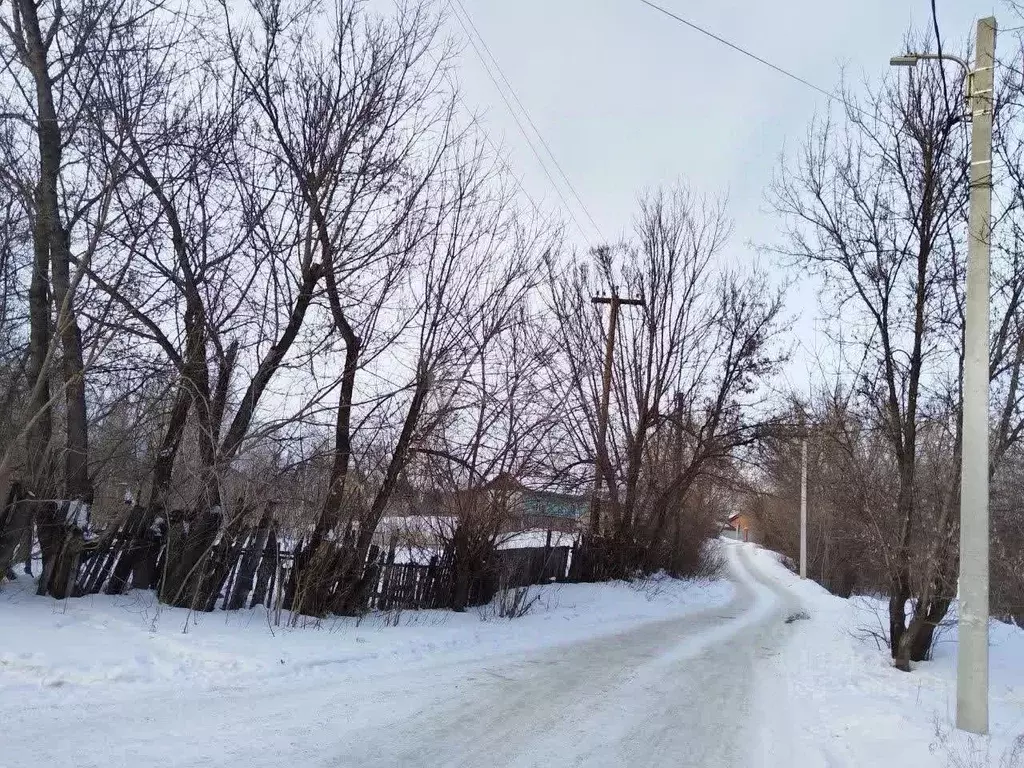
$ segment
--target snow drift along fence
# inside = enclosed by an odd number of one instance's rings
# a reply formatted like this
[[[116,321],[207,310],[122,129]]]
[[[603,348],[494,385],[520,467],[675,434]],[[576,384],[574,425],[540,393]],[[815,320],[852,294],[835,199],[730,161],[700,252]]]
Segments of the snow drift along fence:
[[[445,554],[432,556],[428,564],[395,563],[393,550],[379,567],[372,587],[365,592],[363,610],[408,610],[457,607],[457,575],[452,556]],[[483,605],[490,602],[499,590],[563,581],[567,578],[572,548],[563,547],[539,547],[497,550],[483,571],[469,576],[465,600],[465,606]]]
[[[438,552],[426,563],[398,563],[394,546],[386,553],[372,546],[362,569],[361,587],[355,608],[360,611],[441,608],[461,608],[489,603],[500,590],[570,579],[575,550],[567,546],[550,546],[551,536],[549,532],[546,546],[498,549],[482,567],[464,566],[461,572],[452,550]],[[297,590],[295,561],[302,556],[304,542],[279,538],[277,528],[266,514],[255,526],[224,529],[202,562],[203,577],[192,605],[196,610],[234,610],[262,605],[270,609],[290,609]],[[140,549],[139,540],[127,540],[121,529],[89,538],[78,559],[73,594],[78,596],[103,592],[121,592],[123,585],[138,589],[162,589],[168,526],[150,528]],[[118,576],[120,559],[134,546],[132,568]],[[345,554],[345,542],[334,544],[338,556]],[[26,574],[31,572],[31,557],[24,559]]]

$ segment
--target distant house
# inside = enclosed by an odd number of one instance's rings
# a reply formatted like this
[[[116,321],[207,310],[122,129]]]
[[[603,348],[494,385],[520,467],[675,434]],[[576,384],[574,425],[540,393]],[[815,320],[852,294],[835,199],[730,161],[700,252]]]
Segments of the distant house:
[[[760,538],[759,526],[756,520],[749,514],[742,512],[738,512],[730,515],[727,521],[723,527],[723,534],[730,538],[734,538],[741,541],[747,541],[758,542]]]
[[[563,531],[571,531],[578,528],[589,507],[589,497],[562,493],[551,491],[530,489],[511,476],[503,473],[485,486],[491,490],[503,490],[510,493],[512,504],[518,513],[511,523],[513,527],[519,530],[541,529]]]
[[[510,548],[554,546],[570,546],[589,508],[589,497],[528,488],[509,474],[502,474],[482,486],[445,493],[434,491],[410,495],[395,505],[381,518],[374,534],[373,543],[385,550],[393,543],[401,550],[420,554],[436,552],[442,541],[450,537],[458,525],[460,511],[472,510],[488,497],[501,496],[507,506],[506,519],[502,520],[498,548]]]

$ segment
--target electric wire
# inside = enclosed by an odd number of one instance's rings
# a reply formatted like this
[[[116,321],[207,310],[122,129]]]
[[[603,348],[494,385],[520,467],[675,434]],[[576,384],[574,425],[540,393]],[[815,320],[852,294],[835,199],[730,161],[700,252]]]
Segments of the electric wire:
[[[604,240],[601,230],[575,187],[555,155],[550,145],[538,127],[507,76],[505,74],[471,17],[462,0],[454,0],[461,10],[466,20],[494,67],[503,82],[528,123],[533,130],[562,179],[598,235]]]
[[[559,198],[566,212],[585,240],[592,239],[586,232],[564,194],[561,188],[557,183],[537,147],[512,104],[499,83],[474,37],[460,15],[456,11],[450,0],[449,5],[464,31],[471,46],[480,60],[485,72],[493,84],[517,126]]]
[[[943,57],[942,46],[939,24],[937,19],[936,0],[931,0],[931,12],[934,31],[936,38],[937,54],[941,62]],[[940,72],[944,100],[947,111],[950,111],[950,106],[947,83],[944,70]]]
[[[826,90],[782,67],[688,20],[660,5],[649,0],[638,0],[643,4],[704,35],[798,83],[844,106],[865,116],[870,117],[868,113],[834,93]]]

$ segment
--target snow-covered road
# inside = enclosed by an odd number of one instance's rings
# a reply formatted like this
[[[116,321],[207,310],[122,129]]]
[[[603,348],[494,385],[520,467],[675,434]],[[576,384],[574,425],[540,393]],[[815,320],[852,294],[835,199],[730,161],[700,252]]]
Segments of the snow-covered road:
[[[737,592],[729,605],[683,618],[650,624],[622,633],[527,657],[492,660],[466,672],[455,695],[439,695],[428,707],[420,708],[390,727],[358,729],[325,765],[395,766],[400,765],[464,766],[746,766],[750,762],[743,730],[752,692],[752,668],[760,657],[773,653],[785,634],[785,619],[796,607],[795,598],[752,565],[743,548],[729,547],[730,570]]]
[[[74,695],[65,706],[33,707],[18,713],[15,744],[4,744],[5,764],[119,768],[123,766],[337,766],[743,766],[751,764],[752,741],[743,732],[754,699],[753,672],[760,659],[777,653],[791,629],[783,620],[800,607],[796,598],[755,562],[747,547],[727,545],[728,566],[736,590],[729,604],[545,650],[473,656],[441,656],[406,665],[352,665],[298,678],[262,678],[255,686],[243,680],[199,691],[187,688],[130,689],[86,706]]]
[[[956,632],[937,644],[934,660],[918,664],[910,675],[894,670],[886,648],[876,646],[868,630],[886,619],[886,602],[866,596],[844,601],[785,569],[773,552],[725,542],[729,581],[571,584],[538,587],[539,603],[530,615],[510,621],[495,617],[492,606],[465,613],[418,611],[396,616],[329,620],[311,628],[276,626],[263,609],[202,614],[158,607],[149,592],[57,602],[35,596],[32,581],[24,579],[0,591],[0,768],[268,767],[479,766],[742,766],[752,768],[871,768],[883,764],[944,768],[955,765],[1005,768],[1024,764],[1024,629],[992,622],[992,737],[979,739],[954,731]],[[786,624],[800,610],[808,616]]]

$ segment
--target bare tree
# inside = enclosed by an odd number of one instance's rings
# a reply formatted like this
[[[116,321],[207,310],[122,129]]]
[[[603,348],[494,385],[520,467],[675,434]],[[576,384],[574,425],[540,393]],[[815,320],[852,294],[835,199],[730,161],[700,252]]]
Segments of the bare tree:
[[[469,600],[469,585],[488,572],[500,543],[526,521],[520,498],[523,485],[546,482],[544,459],[557,420],[545,395],[545,372],[552,345],[546,334],[548,318],[542,313],[528,314],[524,295],[515,297],[518,309],[509,316],[504,306],[491,307],[491,321],[480,327],[474,364],[465,371],[463,381],[443,399],[433,428],[415,448],[415,458],[407,471],[424,498],[421,503],[433,541],[445,554],[455,575],[451,607],[463,611]]]
[[[415,445],[427,439],[447,418],[487,345],[515,323],[531,286],[535,284],[544,231],[521,224],[507,190],[476,144],[457,142],[445,153],[444,164],[425,188],[426,209],[404,231],[402,259],[411,267],[398,294],[409,310],[398,314],[393,323],[400,333],[387,332],[383,338],[388,349],[410,345],[413,353],[403,387],[380,394],[375,429],[366,424],[359,429],[371,447],[369,453],[380,457],[365,473],[374,483],[364,505],[347,505],[345,519],[326,505],[314,534],[313,559],[317,550],[329,551],[322,537],[328,530],[337,529],[342,540],[352,540],[340,562],[339,592],[333,600],[338,611],[356,611],[357,583],[376,528],[387,508]],[[320,614],[327,598],[306,596],[303,609]],[[342,430],[338,431],[335,460],[352,443]],[[351,412],[343,398],[338,423]],[[380,304],[371,308],[374,323],[380,313]],[[380,365],[394,364],[396,360],[380,357]],[[375,326],[364,321],[362,328],[371,329]]]
[[[759,420],[754,413],[760,382],[774,373],[784,351],[776,347],[782,295],[769,290],[762,274],[739,275],[717,270],[715,261],[727,240],[729,225],[721,205],[698,197],[682,186],[643,198],[636,224],[636,242],[623,245],[619,259],[610,248],[596,252],[593,260],[574,259],[552,280],[553,306],[558,321],[561,349],[555,379],[557,396],[572,405],[575,418],[566,420],[567,435],[578,453],[569,466],[596,463],[604,475],[611,535],[621,552],[623,568],[656,567],[672,554],[672,530],[694,484],[759,436]],[[597,444],[598,381],[597,350],[602,348],[602,327],[592,309],[591,294],[607,292],[606,286],[644,300],[644,307],[622,316],[613,374],[613,393],[607,445]]]
[[[146,14],[146,6],[127,2],[55,4],[16,2],[0,21],[5,37],[1,51],[6,79],[3,106],[6,117],[32,130],[14,134],[22,149],[16,150],[4,178],[20,194],[32,220],[33,255],[29,302],[30,334],[27,377],[31,398],[27,408],[27,471],[37,497],[45,498],[62,493],[65,503],[40,506],[40,529],[45,565],[40,588],[61,596],[67,592],[66,575],[72,569],[77,547],[71,540],[80,536],[92,501],[93,483],[89,473],[86,359],[76,293],[78,283],[71,267],[92,258],[101,232],[106,226],[113,188],[119,177],[119,169],[96,162],[83,127],[84,102],[76,96],[96,78],[99,62],[119,52],[119,30]],[[53,428],[48,365],[55,336],[63,374],[59,394],[63,402],[64,466],[62,487],[52,482],[48,459]],[[56,323],[51,324],[51,300],[56,309]]]
[[[877,542],[888,576],[890,646],[896,665],[903,669],[928,655],[934,632],[955,594],[959,497],[964,261],[966,240],[967,130],[961,105],[945,101],[942,68],[928,67],[899,80],[887,80],[861,101],[847,93],[849,108],[841,119],[826,117],[815,122],[802,151],[776,182],[772,195],[776,208],[789,220],[789,243],[782,252],[822,277],[834,309],[833,318],[859,346],[863,364],[854,374],[851,407],[864,407],[862,422],[884,437],[895,477],[891,505],[884,496],[866,501],[872,513],[882,518]],[[993,292],[994,337],[990,371],[997,411],[991,473],[1020,435],[1020,301],[1022,285],[1012,189],[996,217]],[[1012,138],[1011,117],[1004,98],[999,110],[1001,129],[1000,153],[1011,158],[1020,146]],[[908,599],[914,604],[909,624],[905,614]]]
[[[959,112],[951,114],[942,94],[942,75],[926,68],[903,82],[886,83],[861,106],[851,107],[840,125],[828,118],[816,123],[792,174],[782,179],[774,191],[777,209],[791,220],[789,254],[820,272],[837,295],[838,307],[867,319],[863,340],[874,366],[859,385],[888,438],[899,478],[894,513],[898,522],[894,539],[884,542],[890,567],[890,633],[893,656],[902,667],[921,655],[918,638],[925,629],[906,634],[905,605],[910,596],[927,597],[924,585],[914,585],[910,568],[918,514],[916,488],[922,403],[944,357],[953,354],[945,330],[952,322],[955,309],[942,289],[950,270],[956,271],[962,260],[957,235],[961,232],[966,190],[966,135]],[[921,617],[929,610],[929,600],[917,600]]]

